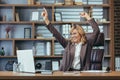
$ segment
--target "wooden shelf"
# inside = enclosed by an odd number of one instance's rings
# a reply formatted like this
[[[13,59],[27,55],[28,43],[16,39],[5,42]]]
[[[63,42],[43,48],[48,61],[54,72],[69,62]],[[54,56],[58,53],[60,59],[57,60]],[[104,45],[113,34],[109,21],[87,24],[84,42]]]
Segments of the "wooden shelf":
[[[0,21],[0,24],[30,24],[34,23],[39,24],[46,24],[44,22],[40,21],[18,21],[20,22],[14,21],[8,21],[10,22],[4,21]]]
[[[88,22],[87,21],[83,22],[64,22],[60,21],[58,22],[52,22],[52,24],[73,24],[71,23],[78,24],[88,24]],[[105,21],[107,22],[96,22],[100,25],[101,23],[101,25],[106,24],[110,24],[110,21]]]
[[[2,38],[4,39],[0,38],[0,41],[12,41],[14,39],[10,39]]]
[[[62,56],[34,56],[34,58],[43,58],[41,59],[48,58],[62,58]],[[17,56],[0,56],[0,58],[17,58]]]
[[[53,37],[51,38],[46,38],[34,39],[30,38],[30,39],[18,38],[14,39],[16,38],[12,38],[6,39],[7,38],[0,39],[2,41],[8,41],[12,40],[21,41],[25,40],[24,41],[29,40],[33,41],[31,40],[55,40],[55,38]]]
[[[38,5],[26,4],[0,4],[0,7],[51,7],[53,5]]]
[[[54,7],[92,7],[90,6],[97,7],[110,7],[110,5],[108,4],[99,4],[101,5],[98,4],[94,5],[88,4],[85,4],[81,5],[54,5]]]
[[[19,4],[18,2],[8,2],[11,0],[5,0],[5,3],[7,4],[0,4],[0,9],[1,13],[0,15],[1,19],[0,24],[1,35],[0,36],[1,45],[0,46],[4,46],[4,44],[6,44],[5,46],[9,47],[8,46],[9,43],[11,45],[10,51],[8,48],[8,53],[5,54],[13,55],[11,54],[16,55],[16,48],[21,48],[25,49],[29,47],[30,49],[33,45],[32,46],[33,42],[38,42],[36,41],[45,42],[43,41],[47,42],[47,41],[51,43],[51,55],[53,56],[34,56],[35,58],[44,59],[52,59],[56,58],[57,59],[62,58],[62,56],[55,56],[54,53],[55,48],[57,41],[54,37],[52,38],[43,38],[37,39],[33,37],[37,35],[37,31],[36,29],[40,26],[44,27],[46,25],[44,21],[40,21],[43,19],[40,17],[39,21],[31,21],[30,22],[31,18],[32,11],[40,9],[40,13],[44,6],[48,11],[48,13],[51,13],[48,16],[52,24],[56,25],[60,25],[60,27],[64,24],[79,24],[83,26],[84,26],[84,28],[88,28],[89,26],[88,22],[87,21],[83,21],[77,22],[78,21],[81,20],[77,17],[78,15],[79,17],[79,13],[81,10],[84,11],[91,13],[91,16],[100,16],[100,17],[111,21],[101,22],[97,22],[99,26],[103,26],[101,28],[105,34],[105,37],[109,37],[110,38],[105,38],[105,48],[110,50],[112,50],[107,53],[111,55],[104,55],[105,58],[109,60],[110,65],[109,65],[112,69],[113,71],[114,66],[112,65],[111,64],[114,64],[114,52],[113,54],[114,48],[111,46],[114,46],[112,34],[114,34],[113,23],[114,19],[113,18],[113,14],[111,14],[115,11],[112,11],[112,6],[113,8],[112,2],[114,1],[110,0],[106,0],[105,3],[107,4],[90,4],[74,5],[76,4],[71,5],[67,5],[45,4],[36,5],[28,4],[26,2],[23,4]],[[14,25],[13,27],[17,28],[16,31],[17,32],[12,33],[14,38],[8,38],[10,39],[2,38],[2,37],[6,36],[2,34],[4,34],[4,33],[3,29],[7,26],[5,25]],[[31,29],[31,33],[32,38],[28,39],[25,39],[24,36],[24,28],[29,28]],[[58,9],[58,12],[63,12],[63,13],[62,16],[63,21],[55,21],[55,12],[57,12],[57,8]],[[71,18],[72,17],[70,16],[75,14],[72,14],[68,13],[73,11],[72,9],[76,9],[75,18],[74,16]],[[16,58],[16,56],[0,56],[0,58]],[[69,16],[71,20],[72,20],[76,19],[74,23],[74,21],[70,21],[69,18]],[[100,8],[101,11],[97,10],[97,8]],[[17,13],[19,14],[17,18],[16,12]],[[71,9],[65,11],[64,10],[65,9]],[[62,29],[61,27],[59,31],[62,31]],[[92,14],[92,11],[96,12]],[[101,19],[98,19],[98,21],[101,21]],[[22,43],[23,44],[19,46],[18,45]],[[106,53],[109,50],[105,50]],[[98,14],[96,14],[100,12],[102,13]],[[67,21],[68,19],[69,21],[67,23],[66,19]],[[16,4],[11,4],[11,3],[15,3]],[[18,19],[19,16],[20,22]],[[60,9],[64,9],[63,10],[59,10]],[[97,19],[98,17],[94,17]],[[47,37],[49,35],[48,33]],[[23,2],[22,3],[25,1],[23,0]],[[8,10],[9,12],[6,11]],[[67,13],[68,15],[66,16]],[[15,20],[17,19],[18,21]],[[4,20],[6,21],[1,21]],[[17,33],[18,30],[18,35]],[[63,17],[64,15],[65,17]],[[85,29],[87,30],[89,29]],[[19,43],[20,41],[21,43]],[[97,11],[94,11],[95,10]],[[76,14],[77,12],[77,15]],[[17,37],[19,38],[16,38]],[[46,46],[46,43],[45,44]],[[25,47],[22,47],[23,46]]]
[[[28,24],[28,25],[33,23],[31,22],[18,22],[12,21],[14,22],[0,22],[0,24]]]
[[[12,7],[14,5],[6,4],[0,4],[0,7]]]
[[[21,7],[49,7],[53,6],[58,7],[79,7],[77,6],[86,7],[96,6],[105,7],[110,7],[110,5],[108,4],[94,4],[96,5],[92,4],[93,5],[89,4],[77,5],[63,5],[49,4],[44,4],[46,5],[43,4],[39,5],[25,4],[0,4],[0,7],[14,7],[12,6]]]
[[[57,40],[53,37],[49,38],[43,38],[35,39],[31,38],[29,39],[25,38],[27,39],[23,38],[10,38],[8,39],[4,38],[2,39],[1,37],[0,41],[13,41],[11,40],[20,41],[25,41],[30,40],[28,41],[37,40],[47,40],[45,41],[52,40]]]
[[[16,56],[0,56],[0,58],[16,58]]]
[[[36,58],[62,58],[62,56],[33,56]]]
[[[17,41],[21,41],[25,40],[24,41],[29,40],[33,41],[31,40],[54,40],[54,36],[53,38],[47,38],[35,39],[30,38],[32,39],[23,39],[25,38],[21,39],[22,38],[16,39],[12,39]]]
[[[20,22],[12,21],[8,21],[10,22],[4,21],[0,21],[0,24],[33,24],[31,23],[38,24],[45,24],[45,22],[41,21],[18,21]],[[56,22],[50,22],[53,24],[73,24],[71,23],[78,24],[88,24],[88,22],[87,21],[83,22],[64,22],[60,21],[58,22],[54,21]],[[110,24],[110,21],[105,21],[107,22],[97,22],[97,23],[102,25],[103,24]]]

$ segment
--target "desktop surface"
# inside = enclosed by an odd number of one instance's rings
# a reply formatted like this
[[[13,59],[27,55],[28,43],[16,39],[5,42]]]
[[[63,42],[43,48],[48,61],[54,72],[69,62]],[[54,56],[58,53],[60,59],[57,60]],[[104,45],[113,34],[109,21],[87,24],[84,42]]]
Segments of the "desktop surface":
[[[120,80],[120,72],[117,72],[113,71],[108,73],[98,72],[87,72],[89,73],[85,72],[81,72],[83,73],[77,72],[66,72],[58,71],[52,72],[54,73],[49,75],[45,75],[38,73],[32,74],[34,73],[21,73],[9,71],[0,71],[0,79],[3,79],[1,80],[6,79],[11,79],[9,80],[15,79],[17,80],[21,79],[28,80],[30,79],[35,80],[39,79],[40,80],[40,79],[45,80]]]

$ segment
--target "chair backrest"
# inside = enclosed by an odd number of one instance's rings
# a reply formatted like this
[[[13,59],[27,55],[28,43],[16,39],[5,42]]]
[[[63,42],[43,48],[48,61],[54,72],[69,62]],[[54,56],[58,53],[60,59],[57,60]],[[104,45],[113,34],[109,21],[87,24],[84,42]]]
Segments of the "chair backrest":
[[[91,52],[91,58],[90,62],[91,66],[90,64],[90,70],[102,70],[102,63],[104,52],[104,33],[100,33],[97,39]]]

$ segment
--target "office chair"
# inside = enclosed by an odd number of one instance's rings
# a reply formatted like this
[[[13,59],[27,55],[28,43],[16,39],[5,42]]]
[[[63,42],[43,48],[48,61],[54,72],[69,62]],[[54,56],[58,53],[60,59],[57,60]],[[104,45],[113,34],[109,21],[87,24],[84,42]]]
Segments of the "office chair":
[[[98,37],[96,43],[95,41],[94,47],[95,47],[97,48],[93,48],[91,52],[91,56],[90,65],[90,70],[102,70],[102,63],[104,51],[104,33],[100,33]]]

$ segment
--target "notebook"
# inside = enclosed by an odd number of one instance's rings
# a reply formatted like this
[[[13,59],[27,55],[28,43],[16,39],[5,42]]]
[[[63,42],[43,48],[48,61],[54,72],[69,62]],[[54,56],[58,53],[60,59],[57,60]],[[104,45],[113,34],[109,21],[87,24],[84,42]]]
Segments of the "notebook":
[[[17,50],[17,58],[19,65],[20,63],[19,68],[20,72],[25,72],[34,73],[38,72],[46,74],[45,73],[47,74],[48,71],[48,75],[49,74],[53,72],[50,70],[35,70],[35,65],[34,61],[33,52],[32,50]]]
[[[105,73],[109,71],[103,70],[87,70],[85,71],[80,71],[84,73],[84,72],[88,72],[86,73],[90,72],[91,74],[91,72],[95,73],[93,72],[98,73]]]

